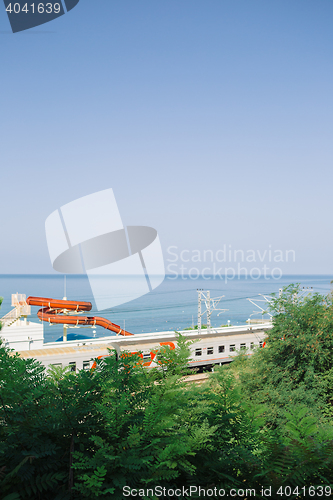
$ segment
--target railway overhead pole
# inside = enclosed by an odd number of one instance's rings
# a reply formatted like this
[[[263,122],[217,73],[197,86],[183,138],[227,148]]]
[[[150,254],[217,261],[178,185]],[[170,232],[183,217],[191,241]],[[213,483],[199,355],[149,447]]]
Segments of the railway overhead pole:
[[[225,296],[223,295],[215,298],[211,298],[209,290],[205,291],[201,289],[198,289],[198,332],[201,333],[202,325],[202,317],[205,313],[207,316],[207,333],[210,333],[211,329],[211,315],[213,311],[220,311],[219,315],[229,309],[217,309],[217,306],[221,300]],[[203,310],[202,305],[202,301],[205,306],[205,310]]]

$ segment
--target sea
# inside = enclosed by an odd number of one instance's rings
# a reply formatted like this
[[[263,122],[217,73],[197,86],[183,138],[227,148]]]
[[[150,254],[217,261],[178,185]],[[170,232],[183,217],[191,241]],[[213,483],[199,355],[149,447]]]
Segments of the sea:
[[[9,274],[0,276],[0,295],[3,299],[0,314],[0,318],[11,310],[11,294],[19,293],[31,296],[54,298],[62,298],[66,296],[68,300],[90,301],[93,309],[86,315],[93,316],[103,316],[130,332],[134,334],[181,330],[198,324],[198,290],[202,290],[205,295],[208,289],[212,298],[216,299],[216,306],[211,315],[212,328],[228,324],[233,325],[245,324],[248,319],[270,318],[267,313],[262,316],[262,310],[266,310],[271,294],[278,294],[280,289],[290,284],[299,283],[304,294],[311,293],[328,294],[332,288],[333,275],[285,275],[278,279],[261,277],[257,279],[239,276],[235,279],[226,281],[220,277],[212,276],[198,277],[192,280],[190,276],[183,275],[174,280],[174,276],[166,276],[162,284],[146,295],[113,308],[97,311],[91,289],[86,275],[47,275]],[[45,342],[55,342],[62,334],[62,326],[44,323],[44,334]],[[109,336],[111,332],[99,327],[92,329],[80,328],[79,334],[98,337]],[[39,322],[37,315],[38,307],[32,307],[31,321]],[[203,313],[202,324],[206,323],[206,317]],[[203,301],[201,310],[205,312],[205,305]]]

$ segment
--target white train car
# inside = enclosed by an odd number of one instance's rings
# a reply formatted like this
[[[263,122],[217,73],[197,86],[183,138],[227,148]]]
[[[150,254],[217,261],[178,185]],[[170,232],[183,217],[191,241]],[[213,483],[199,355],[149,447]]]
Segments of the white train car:
[[[120,354],[125,351],[141,353],[144,365],[148,367],[158,366],[154,361],[156,348],[167,344],[173,350],[177,343],[177,336],[175,332],[160,332],[152,334],[138,334],[126,337],[114,336],[48,343],[37,343],[36,348],[30,338],[24,349],[20,341],[20,349],[15,348],[23,358],[33,358],[38,360],[46,367],[52,365],[65,367],[70,366],[73,371],[92,368],[96,359],[109,355],[108,349],[115,349]],[[255,348],[262,346],[268,329],[272,328],[271,324],[266,323],[253,326],[239,326],[218,328],[199,332],[194,330],[180,332],[190,341],[194,341],[191,345],[191,355],[189,363],[190,367],[199,367],[231,362],[238,350],[247,349],[250,355]],[[7,331],[1,331],[1,336]]]

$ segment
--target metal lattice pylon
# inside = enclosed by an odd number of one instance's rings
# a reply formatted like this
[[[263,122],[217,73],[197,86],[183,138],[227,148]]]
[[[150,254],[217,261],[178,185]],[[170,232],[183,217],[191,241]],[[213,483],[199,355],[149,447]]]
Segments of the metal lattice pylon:
[[[205,291],[201,289],[198,289],[198,330],[201,334],[202,321],[202,317],[205,313],[207,316],[207,333],[209,333],[211,329],[211,315],[213,311],[220,311],[218,315],[222,313],[227,311],[229,309],[217,309],[217,306],[224,295],[215,298],[211,298],[209,290]],[[206,309],[202,312],[202,301],[204,302]]]

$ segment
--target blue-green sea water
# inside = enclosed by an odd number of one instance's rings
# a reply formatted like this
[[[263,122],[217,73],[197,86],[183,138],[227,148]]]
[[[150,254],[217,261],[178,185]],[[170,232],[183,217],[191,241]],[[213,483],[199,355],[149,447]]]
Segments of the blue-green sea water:
[[[197,310],[198,298],[197,289],[210,290],[211,297],[223,296],[217,308],[228,310],[218,315],[219,311],[213,313],[211,318],[212,326],[216,327],[222,324],[227,324],[229,319],[231,325],[244,324],[251,314],[259,310],[246,299],[251,298],[260,298],[259,294],[278,293],[279,289],[291,283],[299,283],[305,287],[312,287],[314,292],[326,295],[330,290],[333,276],[323,275],[287,275],[278,280],[261,278],[256,280],[249,278],[242,277],[226,282],[219,278],[204,279],[200,278],[193,280],[185,276],[175,279],[171,276],[167,276],[162,284],[150,293],[137,299],[114,308],[101,311],[97,311],[88,280],[86,275],[66,275],[66,295],[69,300],[80,300],[92,302],[93,307],[88,316],[103,316],[133,333],[153,332],[171,330],[180,330],[197,323]],[[4,298],[1,310],[1,317],[11,310],[11,294],[16,292],[26,294],[26,296],[38,296],[54,298],[63,298],[65,291],[65,284],[64,275],[0,275],[0,296]],[[45,324],[45,341],[49,342],[54,341],[62,335],[62,326]],[[97,326],[95,336],[100,337],[111,334],[106,330]],[[93,336],[93,332],[89,329],[79,329],[72,332]],[[38,321],[36,307],[32,307],[31,321]],[[255,314],[252,318],[261,318],[261,314]]]

